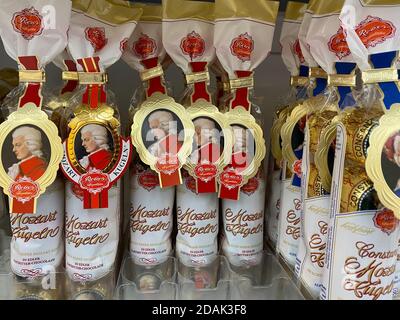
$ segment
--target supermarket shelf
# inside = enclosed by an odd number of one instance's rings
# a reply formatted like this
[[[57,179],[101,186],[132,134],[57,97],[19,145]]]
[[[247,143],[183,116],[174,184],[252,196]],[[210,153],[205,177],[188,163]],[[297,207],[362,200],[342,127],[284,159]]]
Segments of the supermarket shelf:
[[[111,272],[97,282],[77,282],[70,279],[64,270],[59,270],[31,278],[23,278],[15,276],[10,270],[10,261],[9,238],[2,234],[0,238],[0,300],[13,300],[17,299],[28,300],[99,300],[108,299],[127,300],[302,300],[306,298],[298,288],[290,271],[269,250],[265,251],[259,265],[251,266],[232,266],[226,257],[219,255],[212,265],[205,267],[187,267],[179,263],[176,258],[171,257],[163,263],[156,266],[146,266],[138,265],[127,255],[123,261],[117,282],[115,279],[115,273]]]

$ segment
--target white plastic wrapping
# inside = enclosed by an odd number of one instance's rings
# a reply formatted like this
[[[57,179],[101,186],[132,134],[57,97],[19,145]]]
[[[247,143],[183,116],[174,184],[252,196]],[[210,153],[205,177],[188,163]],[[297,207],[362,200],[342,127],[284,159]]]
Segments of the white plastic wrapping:
[[[178,232],[176,240],[176,252],[177,256],[182,263],[187,266],[200,266],[209,265],[216,259],[218,254],[219,210],[219,201],[215,193],[203,194],[196,194],[195,187],[195,179],[186,174],[183,184],[177,187],[177,226]]]
[[[377,53],[396,51],[400,50],[400,35],[399,4],[396,2],[387,1],[387,5],[377,1],[366,6],[358,0],[346,0],[346,1],[340,16],[341,24],[345,31],[347,42],[352,55],[356,61],[359,68],[363,71],[371,68],[369,61],[369,55]]]
[[[339,10],[332,12],[328,15],[323,12],[313,13],[306,36],[306,41],[309,46],[310,51],[317,64],[328,74],[336,74],[335,62],[355,62],[353,57],[348,47],[339,18],[341,5],[345,4],[343,0],[342,1],[338,1],[336,5]],[[322,24],[325,28],[320,28]]]
[[[173,216],[175,193],[175,187],[161,189],[159,183],[157,174],[150,169],[136,163],[130,181],[130,254],[138,265],[155,265],[160,264],[167,260],[172,251],[171,236],[173,225]]]
[[[318,67],[318,65],[310,51],[310,46],[308,42],[307,41],[307,35],[310,25],[312,17],[313,12],[310,9],[310,7],[308,7],[305,13],[299,30],[299,35],[298,33],[300,47],[304,58],[304,63],[310,67]]]
[[[117,252],[119,237],[120,203],[120,184],[109,189],[109,209],[88,210],[83,209],[83,195],[69,182],[67,182],[65,191],[66,197],[65,241],[66,249],[66,269],[71,279],[78,281],[93,281],[99,279],[104,276],[112,270]]]
[[[274,23],[261,22],[257,20],[245,19],[241,20],[238,18],[234,19],[216,19],[215,25],[214,42],[217,56],[224,69],[228,72],[230,78],[235,80],[236,76],[235,71],[239,70],[244,71],[254,71],[268,56],[271,50],[275,27]],[[239,53],[231,47],[235,41],[244,41],[249,47]]]
[[[160,63],[163,61],[166,54],[162,41],[162,29],[161,16],[159,21],[154,20],[152,21],[140,21],[129,39],[126,43],[126,46],[122,58],[130,67],[140,72],[145,70],[144,66],[140,61],[158,57]]]
[[[58,267],[62,264],[64,256],[64,183],[62,178],[57,178],[55,181],[38,200],[36,214],[10,214],[10,219],[12,232],[11,253],[11,267],[14,273],[22,277],[33,277],[56,271]]]
[[[90,57],[100,57],[100,69],[104,71],[115,63],[121,58],[124,41],[130,38],[137,24],[134,20],[120,24],[113,24],[93,18],[83,12],[73,9],[71,17],[71,23],[68,34],[69,38],[68,45],[68,50],[76,62],[79,59]]]
[[[189,18],[184,20],[168,19],[163,18],[163,44],[167,52],[178,67],[182,69],[185,74],[189,74],[193,72],[190,66],[190,62],[212,62],[215,57],[215,49],[213,44],[214,36],[214,22],[212,21]]]
[[[64,50],[67,44],[67,31],[70,21],[71,1],[67,0],[63,1],[51,0],[23,0],[19,1],[5,0],[0,2],[0,35],[3,41],[4,47],[8,55],[17,62],[19,56],[38,56],[40,65],[43,67],[49,63]]]
[[[303,18],[304,12],[303,15],[299,13],[298,19],[285,18],[282,24],[282,28],[280,38],[280,42],[282,50],[281,56],[284,63],[288,70],[292,76],[299,76],[299,71],[300,65],[304,64],[305,60],[301,50],[299,39],[298,35]],[[304,4],[302,10],[306,8],[306,4]]]
[[[236,266],[251,265],[256,265],[261,262],[263,247],[264,217],[265,189],[265,177],[261,176],[257,176],[249,181],[248,185],[242,188],[239,201],[225,200],[222,203],[224,230],[224,235],[222,243],[222,248],[231,264]]]

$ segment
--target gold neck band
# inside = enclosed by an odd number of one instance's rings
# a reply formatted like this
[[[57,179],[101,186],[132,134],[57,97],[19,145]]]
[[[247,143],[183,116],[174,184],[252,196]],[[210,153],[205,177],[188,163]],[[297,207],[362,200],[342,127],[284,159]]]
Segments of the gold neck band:
[[[310,81],[308,77],[296,76],[292,76],[290,82],[291,86],[296,87],[304,87],[309,85]]]
[[[146,81],[159,77],[163,76],[164,73],[161,65],[157,65],[159,66],[153,68],[142,71],[140,74],[141,79],[143,82]]]
[[[399,80],[398,70],[397,69],[389,68],[383,68],[381,69],[373,69],[367,70],[362,72],[362,80],[364,84],[374,84],[386,82],[398,82]]]
[[[84,85],[103,85],[107,83],[108,81],[108,76],[106,73],[94,72],[93,73],[89,72],[78,72],[64,71],[62,75],[62,79],[65,81],[79,81],[79,84]]]
[[[309,68],[309,76],[310,78],[314,78],[327,79],[328,77],[327,73],[322,69],[318,67],[313,67]]]
[[[45,72],[41,70],[19,70],[19,82],[22,83],[43,83],[46,81]]]
[[[328,75],[328,86],[335,87],[343,86],[346,87],[355,87],[356,85],[356,75],[352,74],[347,75],[337,74],[330,74],[332,75]]]

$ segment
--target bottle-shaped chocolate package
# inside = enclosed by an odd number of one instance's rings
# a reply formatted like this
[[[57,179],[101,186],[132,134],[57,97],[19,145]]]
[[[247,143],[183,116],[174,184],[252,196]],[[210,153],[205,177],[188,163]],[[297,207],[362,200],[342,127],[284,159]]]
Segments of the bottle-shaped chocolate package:
[[[310,26],[313,9],[309,3],[303,17],[298,34],[298,41],[295,42],[293,49],[297,54],[298,59],[303,61],[299,72],[301,76],[305,76],[308,70],[308,79],[306,91],[309,98],[298,100],[296,105],[289,112],[281,129],[282,147],[282,154],[284,161],[282,173],[282,188],[280,212],[280,217],[278,225],[278,232],[277,251],[282,259],[291,267],[297,269],[296,266],[299,262],[297,258],[299,251],[299,246],[302,240],[302,232],[301,234],[303,209],[302,188],[304,181],[302,178],[303,167],[304,146],[306,136],[307,120],[309,116],[320,109],[327,103],[329,95],[326,93],[327,75],[314,58],[310,51],[310,46],[307,45],[306,36]],[[295,78],[291,81],[306,81],[301,78]]]
[[[78,81],[80,85],[78,92],[74,95],[70,105],[67,138],[64,142],[64,155],[61,166],[66,179],[66,217],[65,221],[66,259],[66,269],[69,280],[68,287],[68,298],[75,299],[91,298],[96,299],[110,298],[112,294],[112,283],[115,278],[120,248],[119,244],[121,228],[122,204],[121,198],[122,186],[120,179],[127,169],[131,158],[132,148],[129,139],[122,137],[119,112],[115,96],[106,86],[108,78],[105,71],[121,58],[124,41],[130,37],[142,12],[128,3],[119,2],[115,3],[105,0],[82,4],[74,1],[68,37],[68,50],[77,67],[77,72],[64,73],[65,79]],[[105,14],[104,8],[113,9]]]
[[[131,165],[129,179],[129,198],[130,202],[128,227],[129,231],[129,253],[134,263],[149,271],[139,276],[152,281],[143,281],[149,285],[139,287],[142,291],[161,283],[162,279],[157,280],[156,270],[173,254],[171,236],[173,225],[173,214],[175,198],[175,187],[161,188],[159,175],[140,159],[139,155],[135,154]],[[127,42],[124,50],[123,59],[131,68],[140,73],[142,84],[136,90],[132,99],[129,114],[130,118],[129,135],[139,134],[132,131],[134,116],[147,99],[156,94],[169,94],[170,90],[167,86],[163,73],[167,62],[166,53],[162,41],[162,7],[158,5],[151,5],[137,4],[143,9],[143,13],[134,32]]]
[[[283,172],[287,166],[282,154],[282,146],[281,129],[291,111],[296,104],[296,101],[304,98],[306,94],[306,90],[308,83],[308,67],[304,65],[305,61],[302,54],[298,38],[298,33],[303,17],[305,9],[307,5],[295,2],[289,2],[286,9],[285,16],[280,37],[280,42],[282,49],[282,59],[291,75],[291,87],[287,95],[282,102],[282,106],[277,108],[271,129],[271,143],[268,176],[266,218],[266,237],[271,245],[276,248],[278,237],[278,227],[281,203],[282,180]]]
[[[317,161],[317,151],[321,138],[321,132],[332,123],[333,119],[343,110],[354,107],[356,103],[356,65],[352,55],[342,56],[341,51],[346,45],[345,41],[338,49],[337,40],[342,36],[339,17],[344,1],[337,1],[335,6],[328,6],[326,2],[316,0],[310,2],[309,6],[313,12],[306,38],[310,48],[310,52],[321,68],[326,72],[328,80],[328,86],[325,92],[326,100],[312,113],[308,115],[305,133],[302,172],[302,194],[303,208],[301,226],[301,239],[297,256],[296,272],[300,280],[314,298],[319,297],[326,254],[326,247],[330,205],[331,204],[330,187],[324,187]],[[326,28],[322,29],[318,26],[323,22]],[[331,155],[326,160],[333,160]]]
[[[71,2],[67,1],[61,3],[54,1],[26,1],[17,3],[5,0],[1,4],[1,36],[7,54],[19,64],[19,86],[8,95],[3,104],[2,112],[5,119],[1,126],[2,137],[1,141],[2,171],[1,184],[9,199],[10,224],[12,233],[10,268],[17,277],[17,283],[29,291],[32,283],[44,276],[58,272],[62,266],[64,254],[63,232],[64,226],[64,203],[63,180],[57,173],[62,156],[62,147],[57,126],[50,120],[53,113],[51,105],[55,98],[47,88],[44,67],[66,48],[67,40],[67,30],[70,19]],[[62,298],[56,292],[44,292],[44,299]],[[49,17],[48,7],[53,7],[53,14],[64,12],[60,18]],[[44,22],[48,17],[52,21],[53,29]],[[44,290],[39,281],[38,291]],[[47,48],[51,42],[51,49]]]
[[[163,19],[163,42],[168,54],[176,64],[184,73],[186,80],[186,86],[181,101],[190,117],[194,126],[195,132],[193,142],[193,149],[185,165],[184,183],[177,187],[176,209],[177,225],[176,252],[180,265],[180,273],[182,277],[195,282],[197,288],[208,288],[215,287],[217,283],[217,274],[212,267],[218,256],[219,204],[217,189],[217,176],[229,162],[231,156],[232,138],[231,129],[225,117],[212,102],[209,69],[216,57],[213,43],[214,33],[214,3],[199,3],[192,1],[169,0],[164,2]],[[181,14],[177,15],[176,10],[177,6],[186,8]]]
[[[267,57],[271,49],[277,11],[276,3],[268,1],[257,1],[246,7],[238,1],[228,2],[216,1],[216,18],[214,38],[214,43],[218,59],[229,77],[231,95],[226,100],[229,111],[224,114],[229,118],[233,133],[232,161],[224,170],[219,179],[220,186],[219,195],[222,200],[222,214],[223,232],[221,245],[222,251],[236,271],[243,274],[250,274],[247,269],[260,263],[264,246],[264,215],[266,182],[262,162],[265,156],[265,145],[261,120],[261,115],[253,103],[252,99],[253,89],[255,85],[253,75],[255,70]]]

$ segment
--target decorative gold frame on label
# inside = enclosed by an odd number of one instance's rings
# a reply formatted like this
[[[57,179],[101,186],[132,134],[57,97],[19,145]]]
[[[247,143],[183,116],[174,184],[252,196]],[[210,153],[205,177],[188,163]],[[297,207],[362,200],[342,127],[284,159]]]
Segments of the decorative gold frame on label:
[[[0,153],[2,152],[6,138],[12,131],[18,127],[25,125],[31,125],[40,128],[45,134],[50,143],[51,153],[49,162],[46,171],[39,179],[35,181],[40,186],[39,196],[45,192],[46,188],[52,184],[56,177],[59,166],[63,156],[63,149],[61,139],[58,135],[58,130],[55,124],[49,119],[47,114],[39,108],[34,103],[27,103],[21,108],[10,114],[7,120],[0,125],[1,138],[0,139]],[[14,181],[8,175],[3,165],[0,165],[0,185],[6,195],[10,196],[9,188]]]
[[[284,106],[283,108],[278,111],[277,112],[277,116],[271,128],[271,152],[273,156],[279,164],[283,159],[281,143],[281,129],[287,118],[287,117],[291,110],[291,106]]]
[[[189,114],[192,121],[198,118],[204,117],[209,118],[213,120],[219,125],[222,130],[222,134],[224,138],[224,144],[222,154],[218,160],[215,164],[217,168],[217,177],[221,173],[226,166],[230,164],[232,154],[233,142],[233,135],[231,126],[229,125],[229,121],[226,115],[220,112],[218,108],[205,100],[199,100],[187,109],[186,110]],[[189,157],[184,167],[192,177],[196,178],[195,170],[197,163],[190,162],[190,157]]]
[[[292,148],[292,137],[293,131],[298,121],[309,113],[313,111],[311,104],[307,100],[300,103],[295,107],[287,118],[285,123],[283,125],[280,132],[282,140],[282,156],[287,162],[287,166],[293,173],[293,167],[294,163],[298,160]]]
[[[81,129],[87,125],[92,124],[97,124],[106,127],[111,133],[113,137],[114,150],[112,160],[108,165],[103,172],[108,173],[106,172],[110,171],[118,160],[121,148],[119,130],[120,124],[119,120],[114,117],[115,112],[113,108],[105,104],[101,104],[98,108],[92,109],[87,105],[79,105],[74,112],[75,117],[70,122],[68,125],[71,129],[67,139],[67,153],[72,166],[82,174],[86,173],[86,171],[80,164],[75,153],[75,141]]]
[[[152,155],[147,149],[142,139],[141,129],[146,118],[153,112],[157,110],[167,110],[173,112],[178,117],[182,124],[185,135],[184,137],[182,146],[177,154],[180,164],[179,170],[186,164],[187,158],[192,154],[192,146],[195,129],[190,116],[186,110],[182,105],[177,103],[174,99],[164,94],[159,93],[155,93],[140,105],[139,109],[135,112],[132,126],[131,127],[131,136],[132,142],[136,149],[142,161],[151,167],[152,170],[159,173],[156,167],[157,161],[158,158]]]
[[[336,137],[336,129],[337,125],[340,120],[340,116],[336,116],[336,117],[332,119],[331,123],[321,132],[320,140],[317,148],[317,152],[315,154],[314,161],[320,176],[322,185],[325,190],[329,191],[331,190],[332,176],[329,169],[328,158],[329,150],[332,143]]]
[[[370,137],[370,147],[369,145],[366,161],[366,170],[369,177],[372,181],[377,192],[380,200],[384,206],[392,210],[397,218],[400,219],[400,198],[394,193],[386,182],[382,167],[382,153],[387,140],[394,134],[400,131],[400,104],[394,104],[386,114],[381,117],[378,127],[373,130]]]
[[[257,175],[260,166],[266,155],[266,147],[265,140],[263,136],[263,130],[256,121],[256,120],[246,109],[242,108],[236,108],[225,113],[227,119],[230,126],[237,125],[250,129],[254,138],[255,142],[255,152],[253,160],[247,168],[240,173],[243,179],[241,186],[245,185],[252,178]],[[217,180],[220,184],[220,175]],[[234,136],[233,138],[233,145],[234,143]]]

